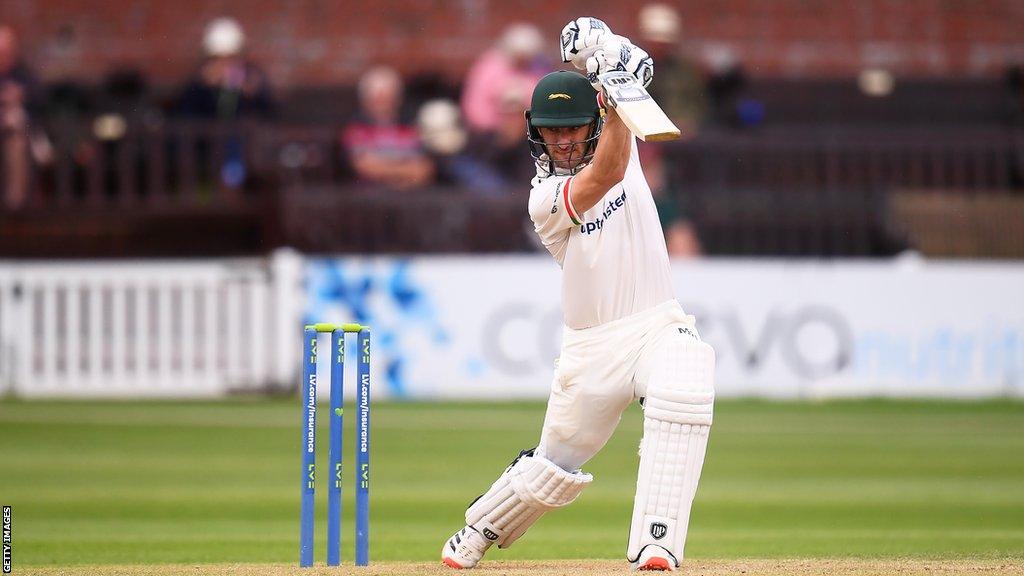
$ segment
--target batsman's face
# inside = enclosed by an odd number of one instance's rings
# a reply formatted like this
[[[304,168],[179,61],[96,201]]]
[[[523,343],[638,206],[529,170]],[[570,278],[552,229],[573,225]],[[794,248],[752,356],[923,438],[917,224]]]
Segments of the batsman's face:
[[[586,140],[590,133],[591,124],[567,127],[541,127],[537,128],[545,143],[549,155],[558,168],[573,169],[582,161],[586,146]]]

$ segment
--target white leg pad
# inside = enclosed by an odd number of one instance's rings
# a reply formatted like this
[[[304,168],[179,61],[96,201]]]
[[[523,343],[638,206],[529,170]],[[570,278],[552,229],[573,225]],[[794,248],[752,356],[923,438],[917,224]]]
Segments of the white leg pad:
[[[499,477],[486,493],[474,502],[466,511],[466,523],[502,548],[508,547],[524,534],[529,527],[547,511],[570,504],[593,479],[592,475],[580,471],[568,472],[543,457],[523,455]]]
[[[635,563],[646,546],[657,545],[671,553],[677,565],[682,560],[691,506],[695,495],[704,460],[712,418],[714,395],[713,387],[714,351],[710,346],[695,339],[669,344],[648,385],[644,406],[644,431],[627,558]]]

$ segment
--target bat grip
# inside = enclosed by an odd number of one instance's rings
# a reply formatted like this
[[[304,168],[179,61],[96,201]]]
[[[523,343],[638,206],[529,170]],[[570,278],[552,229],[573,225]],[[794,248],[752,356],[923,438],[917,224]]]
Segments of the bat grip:
[[[599,107],[603,109],[614,108],[616,107],[615,100],[608,95],[606,90],[602,90],[597,93],[597,102]]]

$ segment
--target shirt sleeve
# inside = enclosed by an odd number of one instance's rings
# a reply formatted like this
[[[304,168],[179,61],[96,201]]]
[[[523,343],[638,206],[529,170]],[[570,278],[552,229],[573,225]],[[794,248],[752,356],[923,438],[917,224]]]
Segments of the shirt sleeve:
[[[549,177],[536,183],[531,192],[529,204],[529,212],[537,234],[545,247],[561,265],[567,247],[569,235],[572,228],[581,224],[571,200],[572,177],[566,178]]]

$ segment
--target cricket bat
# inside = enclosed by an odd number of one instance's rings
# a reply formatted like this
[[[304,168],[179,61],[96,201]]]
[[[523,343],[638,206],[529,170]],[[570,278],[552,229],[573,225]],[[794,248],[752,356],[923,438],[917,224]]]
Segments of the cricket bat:
[[[614,106],[619,116],[634,135],[645,141],[656,142],[680,139],[681,131],[667,116],[661,108],[634,76],[624,71],[614,71],[599,75],[598,79],[604,88],[610,104]]]

